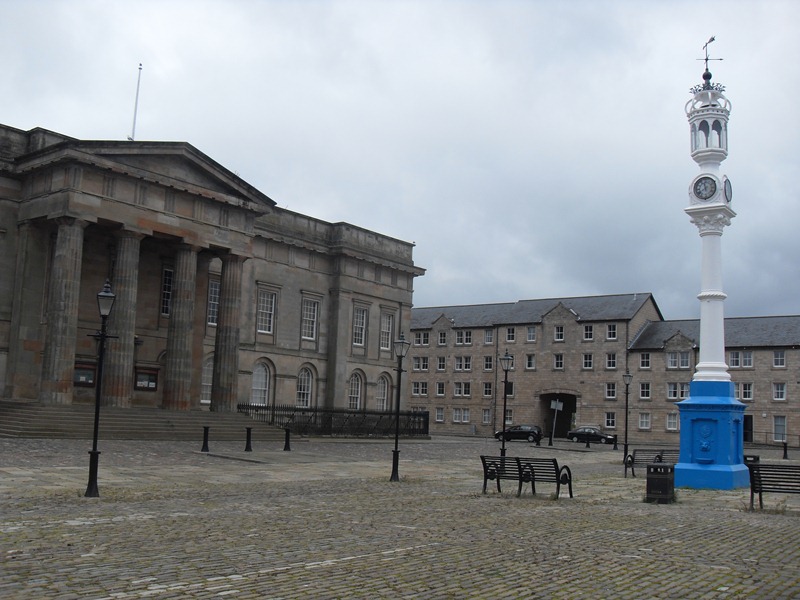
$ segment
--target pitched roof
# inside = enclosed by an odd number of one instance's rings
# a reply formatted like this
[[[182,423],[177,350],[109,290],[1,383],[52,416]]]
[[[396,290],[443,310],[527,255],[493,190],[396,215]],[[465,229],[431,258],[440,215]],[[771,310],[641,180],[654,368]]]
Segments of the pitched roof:
[[[631,294],[523,300],[507,303],[413,308],[411,329],[428,329],[442,315],[453,322],[455,327],[490,327],[500,325],[534,323],[541,322],[543,316],[561,304],[568,310],[572,310],[581,321],[622,321],[631,319],[647,301],[651,301],[660,315],[660,311],[651,293],[635,293]]]
[[[725,348],[785,347],[800,346],[800,316],[772,316],[768,317],[725,318]],[[700,320],[675,320],[669,321],[652,322],[645,326],[638,337],[631,344],[631,350],[663,349],[665,342],[676,334],[681,333],[699,345]]]

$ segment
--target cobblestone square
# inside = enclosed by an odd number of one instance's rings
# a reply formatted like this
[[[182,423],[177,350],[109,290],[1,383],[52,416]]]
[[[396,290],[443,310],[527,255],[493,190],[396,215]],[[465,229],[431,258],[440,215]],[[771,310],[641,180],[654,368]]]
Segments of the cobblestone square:
[[[646,477],[623,478],[622,451],[560,442],[551,447],[518,442],[508,443],[508,455],[555,457],[573,470],[575,498],[552,499],[553,485],[541,484],[535,497],[528,490],[518,499],[514,484],[482,495],[481,454],[499,454],[499,443],[485,439],[438,438],[400,444],[400,483],[391,483],[391,441],[295,440],[289,453],[280,444],[244,453],[242,444],[212,442],[209,453],[200,453],[200,443],[100,441],[99,499],[85,498],[90,442],[79,440],[0,439],[0,598],[118,599],[165,598],[609,598],[800,598],[800,497],[766,493],[764,511],[749,512],[749,490],[713,491],[677,489],[675,504],[645,504]],[[761,450],[762,460],[781,460],[779,451]]]

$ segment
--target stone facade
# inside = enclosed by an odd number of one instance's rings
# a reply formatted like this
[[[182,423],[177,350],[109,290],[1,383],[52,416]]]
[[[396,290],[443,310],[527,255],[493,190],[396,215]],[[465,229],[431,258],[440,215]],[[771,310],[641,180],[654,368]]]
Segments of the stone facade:
[[[330,407],[385,408],[397,381],[391,341],[410,326],[413,280],[425,272],[413,264],[413,245],[345,223],[333,224],[279,208],[274,201],[187,143],[82,141],[38,128],[27,132],[0,125],[0,388],[4,398],[63,404],[94,401],[96,368],[95,333],[100,323],[95,298],[107,278],[117,298],[111,315],[104,378],[103,402],[113,405],[233,411],[240,402],[295,404]]]
[[[618,437],[623,444],[625,429],[625,387],[623,376],[627,369],[633,378],[628,389],[628,442],[679,445],[678,402],[687,395],[698,359],[699,321],[665,321],[651,294],[624,295],[523,301],[505,304],[417,308],[412,311],[412,347],[410,353],[410,406],[431,412],[431,432],[459,435],[491,435],[502,427],[504,373],[497,359],[507,351],[515,358],[507,377],[510,384],[506,400],[507,424],[539,424],[547,435],[553,428],[555,413],[550,404],[557,399],[564,407],[555,420],[555,436],[564,436],[571,426],[593,424]],[[796,444],[800,414],[795,405],[800,392],[800,317],[725,319],[727,359],[738,396],[747,406],[745,414],[745,439],[771,443],[781,438],[782,427]]]
[[[800,316],[778,316],[774,317],[725,318],[725,359],[734,387],[734,397],[745,404],[744,423],[745,442],[772,443],[780,441],[785,435],[794,446],[800,441],[800,412],[797,401],[800,396]],[[677,407],[673,404],[686,396],[699,358],[700,322],[696,320],[655,322],[650,324],[632,344],[630,361],[633,378],[630,391],[631,426],[657,439],[677,439]],[[641,418],[650,422],[650,430],[639,427]]]

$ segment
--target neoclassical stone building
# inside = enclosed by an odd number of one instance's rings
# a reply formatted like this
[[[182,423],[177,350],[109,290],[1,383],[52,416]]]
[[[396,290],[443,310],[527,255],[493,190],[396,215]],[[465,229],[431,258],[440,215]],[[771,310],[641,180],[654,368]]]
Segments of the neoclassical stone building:
[[[413,264],[413,245],[345,223],[329,223],[279,208],[273,200],[186,142],[83,141],[39,128],[27,132],[0,124],[0,388],[3,398],[53,404],[92,402],[96,375],[96,332],[100,323],[95,297],[108,279],[116,298],[107,330],[117,337],[108,341],[104,374],[104,402],[110,405],[234,411],[239,402],[388,410],[397,376],[391,341],[410,326],[413,283],[424,271]]]
[[[564,436],[571,426],[594,424],[623,441],[625,422],[625,386],[623,376],[627,371],[633,376],[628,387],[628,433],[630,442],[679,444],[678,401],[686,397],[699,356],[699,320],[665,321],[652,295],[647,293],[586,297],[531,300],[497,304],[414,308],[412,312],[412,340],[409,390],[410,406],[429,411],[431,434],[491,435],[502,427],[504,373],[497,359],[508,351],[513,358],[506,401],[506,424],[537,424],[548,434],[554,423],[553,401],[561,401],[563,409],[555,421],[555,436]],[[733,318],[725,319],[726,358],[738,398],[747,405],[744,426],[745,440],[772,443],[787,438],[792,445],[800,444],[800,316]]]

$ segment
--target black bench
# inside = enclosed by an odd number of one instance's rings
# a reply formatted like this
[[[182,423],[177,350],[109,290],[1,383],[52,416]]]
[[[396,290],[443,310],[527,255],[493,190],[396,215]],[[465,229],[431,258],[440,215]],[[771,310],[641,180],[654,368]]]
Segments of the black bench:
[[[758,462],[747,463],[750,473],[750,489],[751,493],[750,510],[754,510],[754,496],[757,492],[759,499],[759,506],[763,510],[763,503],[762,492],[791,493],[800,493],[800,465],[788,464],[767,464]]]
[[[568,484],[569,494],[573,498],[571,469],[567,466],[559,467],[556,459],[546,458],[494,457],[481,455],[484,477],[483,488],[483,493],[486,493],[488,481],[492,480],[496,481],[497,491],[501,492],[500,480],[505,479],[518,481],[518,491],[517,496],[521,495],[524,483],[531,483],[532,494],[536,493],[536,481],[556,484],[556,498],[559,497],[561,484]]]
[[[532,458],[520,457],[519,459],[523,476],[530,472],[531,476],[532,494],[536,493],[535,485],[536,481],[556,484],[556,499],[560,494],[560,488],[562,484],[567,484],[570,498],[573,498],[572,481],[571,469],[566,465],[559,467],[556,459],[552,458]]]
[[[633,477],[636,477],[635,472],[635,467],[648,464],[664,462],[674,464],[678,462],[679,456],[679,449],[634,449],[632,454],[625,457],[624,465],[625,469],[625,477],[627,477],[629,468]]]

